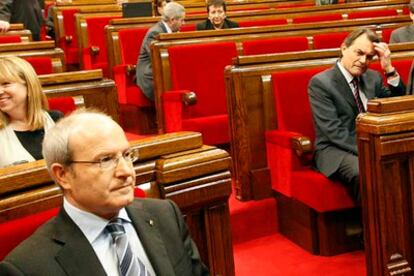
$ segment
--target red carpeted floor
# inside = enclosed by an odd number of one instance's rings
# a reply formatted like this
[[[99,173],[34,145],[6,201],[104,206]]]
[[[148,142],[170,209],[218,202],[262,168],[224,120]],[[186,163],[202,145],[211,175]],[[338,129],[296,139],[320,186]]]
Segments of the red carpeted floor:
[[[277,222],[276,204],[274,199],[268,199],[243,203],[231,198],[230,201],[231,223],[232,229],[236,276],[258,275],[309,276],[325,275],[336,276],[361,276],[366,275],[365,263],[365,259],[363,251],[357,251],[345,254],[329,257],[314,256],[293,243],[278,233]]]

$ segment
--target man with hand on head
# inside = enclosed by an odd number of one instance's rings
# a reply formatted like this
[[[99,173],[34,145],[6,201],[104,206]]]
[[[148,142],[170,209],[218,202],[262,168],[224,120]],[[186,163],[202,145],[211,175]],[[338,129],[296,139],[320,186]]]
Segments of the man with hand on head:
[[[185,15],[185,10],[183,6],[175,2],[168,2],[163,9],[163,13],[160,21],[150,28],[144,37],[137,62],[136,69],[136,81],[145,96],[152,101],[154,100],[154,90],[152,66],[151,53],[150,45],[157,35],[161,33],[169,33],[178,32],[184,23]]]
[[[196,247],[189,234],[182,216],[178,208],[172,201],[155,199],[134,199],[135,175],[133,164],[138,158],[138,152],[131,148],[121,127],[108,116],[102,113],[82,110],[75,112],[61,120],[47,132],[43,145],[43,153],[50,174],[63,191],[63,206],[57,216],[39,228],[35,233],[16,248],[0,264],[0,275],[86,275],[118,275],[163,276],[178,275],[183,276],[208,275],[208,271],[201,261]]]
[[[226,16],[226,3],[222,0],[207,0],[207,5],[208,19],[196,25],[196,30],[215,30],[222,29],[237,28],[239,27],[238,23],[227,19]]]
[[[308,92],[312,109],[316,136],[315,155],[316,168],[327,177],[338,180],[346,186],[352,198],[356,201],[360,201],[359,182],[359,174],[356,132],[356,118],[359,113],[365,112],[369,99],[405,95],[405,87],[391,62],[391,53],[386,43],[380,42],[376,34],[370,30],[365,28],[356,30],[347,36],[341,46],[341,56],[335,66],[314,76],[309,83]],[[376,55],[378,57],[389,87],[384,86],[382,77],[378,72],[368,69],[369,64]]]

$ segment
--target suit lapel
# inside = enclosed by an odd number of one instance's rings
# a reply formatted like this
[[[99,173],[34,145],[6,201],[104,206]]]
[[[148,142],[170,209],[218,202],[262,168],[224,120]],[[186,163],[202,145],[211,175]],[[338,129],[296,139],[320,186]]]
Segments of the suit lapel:
[[[56,230],[53,237],[54,241],[62,246],[61,250],[57,252],[56,257],[57,262],[61,265],[64,271],[69,275],[94,275],[98,276],[100,275],[104,276],[106,273],[103,268],[91,245],[81,231],[62,208],[56,220]]]
[[[126,208],[128,214],[131,219],[133,224],[142,243],[146,253],[157,275],[169,275],[173,269],[169,258],[168,253],[161,238],[161,235],[158,227],[159,223],[155,218],[151,217],[149,213],[147,213],[143,207],[141,202],[138,201],[131,205]]]
[[[338,66],[339,65],[335,65],[334,70],[334,80],[336,83],[336,87],[346,101],[355,109],[357,109],[356,103],[354,98],[353,93],[347,81],[340,70]]]

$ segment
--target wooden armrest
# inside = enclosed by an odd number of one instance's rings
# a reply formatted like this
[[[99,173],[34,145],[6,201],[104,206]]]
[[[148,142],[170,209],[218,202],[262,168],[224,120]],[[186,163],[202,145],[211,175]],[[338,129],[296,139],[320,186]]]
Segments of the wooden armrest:
[[[133,75],[135,75],[136,71],[136,65],[134,65],[128,64],[126,67],[126,73],[128,76]]]
[[[95,56],[98,55],[98,54],[100,50],[99,46],[91,46],[90,50],[91,54],[91,55]]]
[[[65,40],[67,44],[71,43],[73,38],[71,35],[67,35],[66,37],[65,35]]]
[[[313,148],[311,140],[307,137],[303,136],[299,136],[295,137],[292,137],[291,140],[291,145],[292,147],[295,151],[298,157],[299,156],[300,157],[306,154],[312,153],[313,152]]]
[[[187,92],[182,95],[182,99],[183,103],[187,106],[193,105],[197,103],[197,97],[195,92]]]

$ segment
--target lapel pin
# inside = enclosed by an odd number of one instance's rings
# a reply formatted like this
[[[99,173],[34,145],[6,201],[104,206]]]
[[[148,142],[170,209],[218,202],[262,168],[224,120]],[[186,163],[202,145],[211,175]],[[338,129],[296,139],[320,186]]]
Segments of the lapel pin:
[[[151,219],[149,220],[148,221],[149,225],[152,226],[154,225],[154,221]]]

